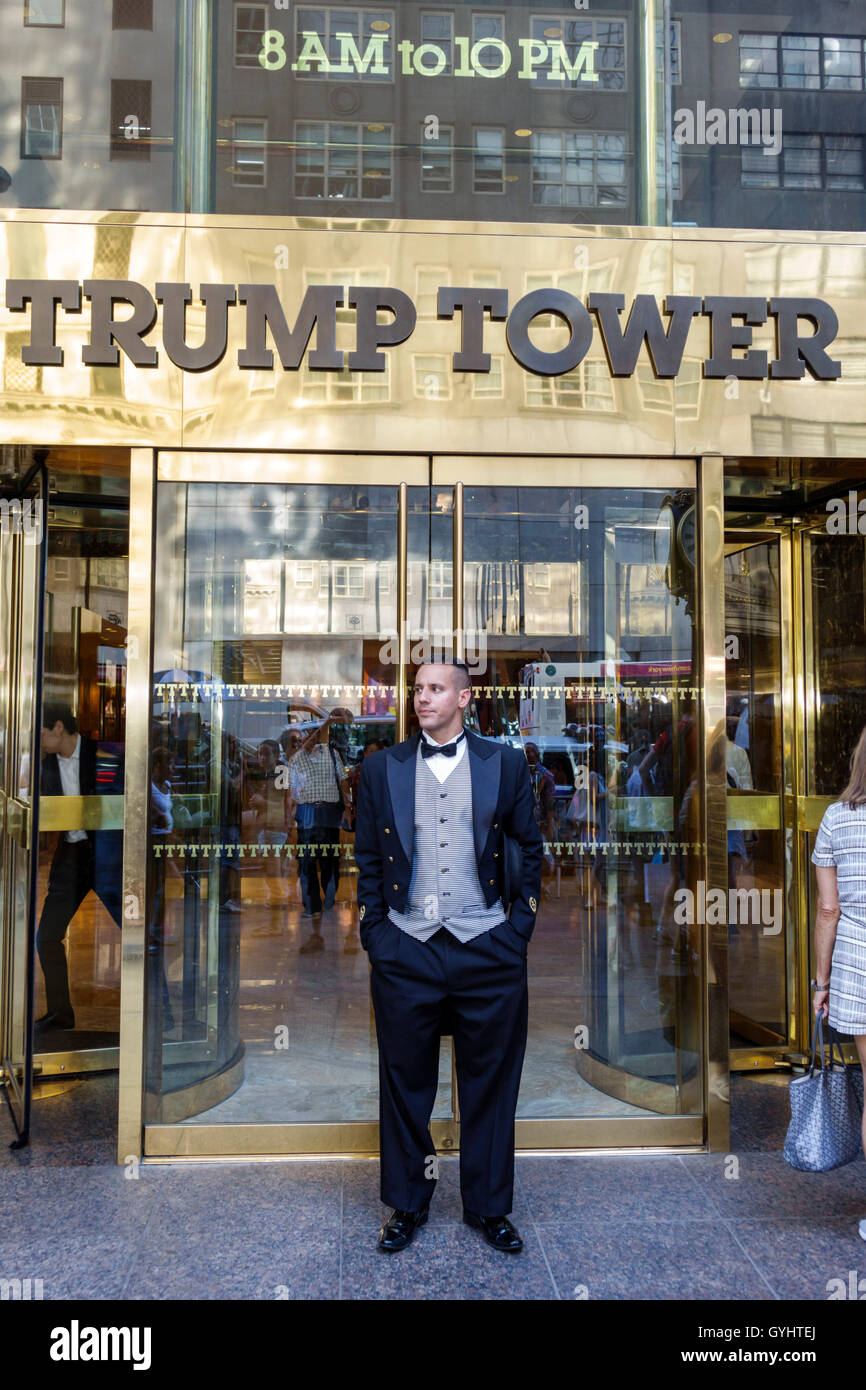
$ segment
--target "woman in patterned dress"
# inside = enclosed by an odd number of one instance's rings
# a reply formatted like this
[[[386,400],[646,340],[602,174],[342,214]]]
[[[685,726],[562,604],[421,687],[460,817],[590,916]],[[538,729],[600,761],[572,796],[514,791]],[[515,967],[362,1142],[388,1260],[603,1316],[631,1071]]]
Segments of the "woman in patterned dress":
[[[866,731],[864,727],[852,756],[849,781],[839,799],[827,808],[817,834],[811,861],[815,864],[818,888],[818,911],[815,932],[816,975],[813,1002],[815,1015],[826,1018],[832,1028],[854,1037],[861,1064],[866,1071]],[[860,1223],[860,1236],[866,1241],[866,1217]],[[864,1113],[863,1142],[866,1153],[866,1117]]]

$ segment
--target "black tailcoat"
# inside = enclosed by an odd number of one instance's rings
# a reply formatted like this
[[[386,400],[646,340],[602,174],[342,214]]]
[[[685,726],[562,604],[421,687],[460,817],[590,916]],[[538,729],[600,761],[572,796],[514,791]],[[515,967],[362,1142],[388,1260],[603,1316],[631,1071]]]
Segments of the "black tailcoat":
[[[518,843],[522,858],[522,875],[519,894],[510,907],[509,922],[527,941],[532,936],[540,893],[543,840],[535,820],[533,799],[527,764],[522,751],[466,731],[471,781],[475,847],[479,878],[488,907],[504,895],[505,833]],[[405,912],[411,879],[414,841],[416,756],[420,733],[393,747],[371,755],[363,761],[359,786],[354,853],[358,872],[358,896],[361,942],[366,950],[369,932],[388,915],[389,909]]]

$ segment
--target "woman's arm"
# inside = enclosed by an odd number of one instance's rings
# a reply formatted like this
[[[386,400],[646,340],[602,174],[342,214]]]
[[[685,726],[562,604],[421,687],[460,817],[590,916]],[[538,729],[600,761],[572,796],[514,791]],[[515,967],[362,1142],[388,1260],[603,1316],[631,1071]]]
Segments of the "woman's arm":
[[[820,866],[816,867],[818,891],[818,909],[815,926],[814,945],[816,968],[816,978],[819,987],[815,992],[813,1004],[815,1014],[827,1017],[829,1010],[829,987],[832,956],[835,943],[838,921],[841,914],[838,897],[837,873],[836,866]]]

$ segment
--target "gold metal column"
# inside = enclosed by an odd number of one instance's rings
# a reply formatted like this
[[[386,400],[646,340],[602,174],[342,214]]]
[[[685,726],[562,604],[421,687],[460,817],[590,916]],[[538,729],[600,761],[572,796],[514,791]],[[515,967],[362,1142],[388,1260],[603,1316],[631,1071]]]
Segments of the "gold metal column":
[[[454,648],[455,657],[459,660],[465,660],[464,603],[464,483],[458,480],[454,485],[453,493],[452,514],[453,537],[452,544],[452,577]]]
[[[408,625],[408,488],[406,482],[401,482],[398,487],[397,537],[397,614],[398,654],[396,720],[395,738],[398,743],[405,739],[407,727],[407,669],[409,654]]]
[[[639,56],[638,72],[640,119],[639,152],[636,173],[639,192],[637,213],[639,222],[645,226],[656,226],[660,221],[658,202],[658,163],[657,138],[663,133],[659,129],[659,105],[657,93],[656,60],[659,24],[664,24],[664,5],[658,0],[639,0],[636,33]],[[662,53],[668,49],[668,36],[662,35]]]
[[[452,501],[452,623],[455,660],[465,660],[464,599],[464,483],[458,480],[453,486]],[[453,1036],[451,1042],[451,1082],[453,1129],[443,1136],[443,1143],[450,1148],[459,1144],[459,1124],[460,1120],[459,1097]]]
[[[717,888],[727,894],[726,768],[724,756],[710,757],[715,740],[725,740],[724,522],[723,459],[718,454],[700,458],[698,482],[698,609],[697,618],[703,697],[703,740],[700,747],[699,780],[704,789],[701,838],[705,845],[706,893]],[[706,1138],[709,1149],[722,1152],[730,1146],[730,1126],[728,942],[726,925],[704,925],[703,1028],[704,1089],[707,1120]]]
[[[123,916],[121,967],[121,997],[118,1136],[118,1163],[141,1157],[144,1087],[146,900],[150,778],[149,754],[151,707],[150,660],[152,637],[152,577],[155,493],[155,454],[151,449],[131,449],[129,565],[129,613],[127,646],[126,739],[124,819]]]
[[[783,791],[782,840],[785,878],[784,887],[786,933],[785,959],[788,1045],[791,1053],[801,1052],[809,1046],[810,1025],[802,1004],[808,1009],[811,1001],[808,967],[809,959],[808,864],[803,855],[803,836],[798,826],[797,805],[805,790],[805,731],[803,718],[805,673],[804,658],[804,615],[801,561],[802,536],[786,531],[780,536],[780,624],[782,676],[782,727]]]

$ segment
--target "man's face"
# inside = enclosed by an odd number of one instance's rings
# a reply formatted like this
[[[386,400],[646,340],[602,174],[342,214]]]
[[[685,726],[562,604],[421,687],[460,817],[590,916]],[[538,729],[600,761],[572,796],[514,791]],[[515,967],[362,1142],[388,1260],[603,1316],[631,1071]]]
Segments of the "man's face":
[[[471,697],[471,688],[459,689],[457,683],[459,675],[451,665],[429,664],[419,668],[415,681],[414,698],[415,711],[422,729],[432,734],[441,729],[446,729],[457,722],[459,715],[466,707]]]
[[[534,767],[538,763],[539,755],[537,747],[532,744],[527,744],[525,750],[526,760],[530,767]]]
[[[41,751],[43,756],[60,752],[64,726],[62,722],[58,720],[51,729],[43,728],[41,732]]]

